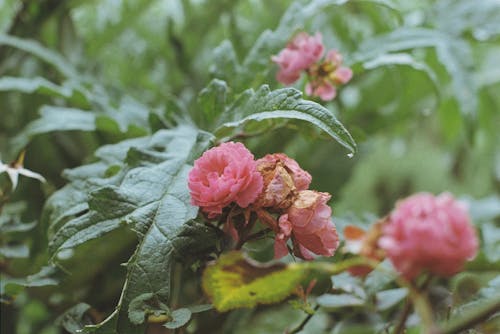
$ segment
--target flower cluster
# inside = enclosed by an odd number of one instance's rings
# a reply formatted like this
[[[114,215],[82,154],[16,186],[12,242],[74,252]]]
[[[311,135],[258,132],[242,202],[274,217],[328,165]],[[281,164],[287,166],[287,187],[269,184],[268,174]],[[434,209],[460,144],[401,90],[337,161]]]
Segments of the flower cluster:
[[[199,206],[209,219],[217,219],[225,223],[225,229],[235,240],[239,240],[252,226],[252,217],[258,219],[275,233],[275,257],[280,258],[288,253],[288,239],[292,242],[291,250],[297,256],[304,259],[312,259],[314,254],[332,256],[339,243],[337,232],[331,220],[331,209],[327,204],[331,194],[308,190],[312,178],[310,174],[300,168],[297,162],[284,154],[270,154],[258,160],[240,143],[227,142],[207,151],[195,161],[193,169],[189,172],[188,183],[193,205]]]
[[[324,54],[324,47],[321,34],[317,32],[313,37],[306,33],[302,32],[295,36],[279,54],[271,58],[273,62],[277,63],[280,67],[276,77],[278,81],[286,85],[291,85],[300,78],[302,72],[306,72],[308,76],[308,82],[305,88],[306,93],[311,96],[317,96],[326,101],[332,100],[336,97],[337,93],[336,87],[342,84],[346,84],[352,77],[352,70],[347,67],[342,67],[342,57],[340,53],[335,50],[328,51],[323,61],[320,61]]]

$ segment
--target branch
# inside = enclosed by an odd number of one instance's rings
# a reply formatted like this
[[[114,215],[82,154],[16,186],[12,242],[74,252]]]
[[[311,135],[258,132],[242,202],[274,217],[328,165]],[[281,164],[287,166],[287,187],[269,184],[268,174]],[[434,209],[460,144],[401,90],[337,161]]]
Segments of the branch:
[[[308,314],[308,316],[295,328],[291,331],[286,333],[289,334],[294,334],[298,333],[303,330],[303,329],[315,313],[310,313],[312,314]],[[314,311],[317,311],[319,307],[319,305],[317,305],[314,307]]]

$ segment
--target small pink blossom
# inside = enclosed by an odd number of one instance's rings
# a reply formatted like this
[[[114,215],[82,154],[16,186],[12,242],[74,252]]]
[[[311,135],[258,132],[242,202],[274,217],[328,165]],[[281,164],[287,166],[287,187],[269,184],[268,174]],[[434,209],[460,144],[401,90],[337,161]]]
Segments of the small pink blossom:
[[[342,63],[343,59],[342,55],[336,50],[332,50],[328,51],[325,57],[325,61],[335,67],[339,67]]]
[[[379,246],[385,250],[387,257],[391,260],[395,267],[406,279],[411,280],[425,270],[441,276],[450,276],[462,270],[465,261],[475,258],[478,248],[478,240],[464,204],[454,199],[450,193],[444,193],[437,196],[427,193],[418,193],[397,203],[396,207],[390,215],[388,223],[383,225],[382,236],[379,241]]]
[[[313,258],[313,254],[328,256],[332,256],[339,244],[338,236],[335,227],[331,221],[331,208],[326,204],[331,197],[331,194],[308,190],[303,190],[298,193],[297,198],[289,209],[279,219],[279,226],[280,232],[276,234],[275,253],[275,257],[278,258],[286,254],[286,241],[291,236],[294,246],[294,254],[301,258],[309,260]]]
[[[233,202],[236,202],[240,207],[245,208],[255,201],[262,190],[263,184],[262,175],[258,172],[256,162],[251,152],[241,143],[228,142],[220,145],[207,151],[198,159],[194,163],[194,167],[190,172],[188,178],[188,185],[191,196],[191,203],[201,207],[202,211],[208,214],[208,218],[213,218],[222,213],[222,209],[226,207]]]
[[[337,93],[336,88],[332,84],[327,81],[321,80],[316,81],[318,82],[310,82],[306,84],[305,91],[307,95],[320,97],[324,101],[328,101],[332,100],[336,97]]]
[[[346,67],[340,67],[333,72],[332,77],[333,81],[338,84],[345,84],[350,81],[353,75],[352,71],[350,68]]]
[[[322,37],[320,33],[316,33],[313,37],[303,32],[296,35],[290,43],[276,56],[271,57],[271,60],[279,65],[280,67],[276,77],[278,81],[286,85],[290,85],[299,79],[302,71],[307,69],[322,57],[324,51],[324,47],[322,43]]]

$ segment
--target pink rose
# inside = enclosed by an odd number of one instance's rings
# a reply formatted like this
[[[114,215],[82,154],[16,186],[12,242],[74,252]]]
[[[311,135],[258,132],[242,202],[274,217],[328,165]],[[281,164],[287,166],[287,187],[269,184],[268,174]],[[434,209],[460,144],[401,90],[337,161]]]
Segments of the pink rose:
[[[262,175],[258,172],[254,158],[250,151],[241,143],[228,142],[220,145],[207,151],[198,159],[194,163],[194,167],[190,172],[188,178],[188,185],[191,196],[191,203],[200,207],[207,214],[209,218],[213,218],[222,213],[222,209],[226,207],[232,202],[236,202],[240,207],[245,208],[253,202],[254,202],[262,190],[263,184]]]
[[[302,169],[297,162],[286,155],[281,153],[267,155],[257,161],[257,168],[262,175],[264,180],[263,192],[260,195],[256,205],[263,207],[273,207],[279,209],[285,209],[289,207],[295,199],[296,192],[307,189],[311,182],[312,178],[310,174]]]
[[[292,41],[276,56],[272,56],[271,60],[279,65],[280,67],[276,77],[278,81],[286,85],[290,85],[299,79],[302,71],[307,69],[322,57],[324,49],[322,42],[322,37],[320,33],[316,33],[316,35],[311,36],[303,32],[296,35]]]
[[[304,259],[313,259],[313,254],[328,256],[332,256],[339,244],[338,236],[335,227],[331,221],[331,209],[326,203],[331,198],[331,194],[308,190],[303,190],[298,193],[297,198],[289,209],[279,219],[279,226],[280,232],[276,234],[275,255],[278,258],[286,254],[286,241],[290,236],[293,242],[295,255]]]
[[[391,260],[395,267],[406,279],[411,280],[425,270],[441,276],[450,276],[462,270],[465,261],[472,259],[477,254],[478,242],[475,230],[471,224],[466,207],[461,203],[457,201],[448,192],[437,196],[427,193],[419,193],[399,201],[389,217],[389,222],[383,225],[382,236],[379,241],[379,246],[385,250],[387,257]]]

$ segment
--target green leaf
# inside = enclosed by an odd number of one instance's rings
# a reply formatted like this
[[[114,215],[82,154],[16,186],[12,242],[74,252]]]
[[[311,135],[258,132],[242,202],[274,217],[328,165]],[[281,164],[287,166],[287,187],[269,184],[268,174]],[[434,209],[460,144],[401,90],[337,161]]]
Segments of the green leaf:
[[[85,111],[77,109],[63,107],[49,106],[43,106],[40,110],[41,117],[28,124],[21,133],[14,137],[12,144],[12,151],[18,151],[27,145],[32,138],[37,135],[57,131],[69,131],[73,130],[84,131],[94,131],[96,128],[95,124],[96,118],[95,114],[89,111]]]
[[[3,256],[7,258],[27,258],[29,255],[29,248],[27,245],[23,244],[20,244],[16,245],[11,245],[1,246],[0,249],[0,256]]]
[[[130,303],[128,309],[128,315],[129,319],[133,324],[138,325],[143,323],[148,315],[153,314],[157,316],[163,314],[168,314],[171,312],[167,306],[156,299],[153,293],[149,292],[140,295],[134,298]]]
[[[46,266],[41,268],[39,272],[28,276],[24,278],[20,278],[0,277],[0,296],[5,294],[10,295],[15,294],[19,291],[19,287],[39,287],[53,285],[55,285],[59,282],[53,277],[56,272],[55,268],[50,266]]]
[[[263,85],[255,92],[252,90],[248,90],[241,95],[225,113],[222,117],[222,124],[217,128],[216,133],[224,128],[230,128],[239,127],[250,121],[260,121],[270,119],[297,119],[306,121],[326,132],[339,143],[353,152],[356,152],[356,145],[350,134],[336,118],[331,111],[319,104],[314,102],[302,99],[302,93],[294,88],[285,88],[271,91],[267,85]]]
[[[182,327],[188,323],[191,318],[192,314],[192,312],[187,308],[181,308],[174,310],[171,314],[172,320],[164,324],[163,326],[169,329],[174,329]]]
[[[363,62],[388,53],[414,49],[431,47],[435,48],[439,61],[446,69],[450,76],[455,98],[460,104],[463,115],[474,115],[477,105],[477,87],[474,81],[474,77],[469,69],[472,65],[472,57],[469,45],[463,40],[457,37],[447,35],[439,31],[424,28],[403,27],[383,35],[368,39],[361,43],[356,53],[353,57],[355,61],[359,61]]]
[[[398,289],[393,289],[381,291],[376,294],[376,303],[377,309],[383,311],[388,309],[394,306],[404,299],[408,294],[408,290],[405,288],[396,288]]]
[[[66,86],[59,86],[43,78],[39,77],[33,78],[29,78],[9,77],[5,76],[5,77],[0,78],[0,91],[17,91],[25,93],[32,93],[37,92],[42,94],[46,94],[50,96],[55,96],[67,98],[72,95],[72,89]]]
[[[90,319],[84,319],[87,312],[90,308],[90,305],[83,303],[79,303],[68,310],[56,319],[55,323],[60,326],[61,326],[68,332],[74,334],[82,333],[81,332],[85,325],[89,324]]]
[[[428,66],[424,63],[420,62],[415,59],[410,54],[404,53],[393,53],[391,54],[386,54],[380,55],[373,59],[364,62],[363,67],[368,70],[386,66],[391,66],[395,65],[400,66],[408,66],[418,71],[422,71],[429,79],[433,85],[435,90],[439,95],[439,86],[437,77],[433,70]]]
[[[37,57],[51,65],[62,74],[67,77],[78,78],[76,70],[59,54],[51,50],[46,48],[36,41],[27,39],[22,39],[17,37],[1,34],[0,35],[0,45],[5,45],[10,46],[31,54]]]
[[[484,252],[489,262],[494,263],[500,261],[500,227],[493,222],[489,222],[481,225],[481,230],[484,242]]]
[[[366,302],[362,299],[352,295],[348,294],[325,294],[318,297],[316,301],[320,306],[328,308],[336,308],[356,306],[362,306]]]
[[[213,54],[213,64],[210,69],[212,76],[219,79],[224,80],[231,83],[238,79],[237,76],[241,70],[233,45],[230,40],[224,40],[219,46],[214,49]]]
[[[200,313],[213,309],[213,305],[209,304],[202,304],[200,305],[196,305],[187,307],[193,314],[196,313]]]
[[[301,264],[294,264],[286,265],[281,263],[261,264],[247,258],[241,252],[233,251],[221,256],[216,263],[206,268],[203,274],[203,288],[206,294],[212,299],[214,307],[220,312],[224,312],[233,309],[245,307],[253,307],[259,304],[264,304],[277,303],[293,293],[296,287],[305,276],[307,272]]]
[[[44,214],[51,224],[50,253],[53,257],[61,250],[75,247],[89,240],[97,238],[125,223],[136,232],[139,240],[136,251],[127,264],[127,277],[123,289],[116,317],[109,321],[109,326],[120,333],[140,333],[143,327],[131,324],[128,314],[129,306],[134,299],[144,294],[153,293],[152,298],[167,305],[170,297],[170,277],[172,266],[177,259],[182,258],[186,264],[191,256],[199,256],[208,252],[213,248],[217,238],[215,230],[193,220],[197,216],[198,208],[191,205],[187,182],[187,176],[193,160],[209,147],[213,136],[186,126],[170,130],[162,130],[149,137],[135,139],[104,147],[96,153],[102,159],[96,163],[65,172],[72,182],[49,199]],[[121,170],[108,178],[106,172],[113,166],[119,166]]]
[[[333,288],[342,290],[350,294],[352,294],[362,299],[366,299],[366,294],[361,285],[360,278],[354,277],[348,273],[345,272],[340,274],[332,276],[331,279]]]
[[[213,79],[206,88],[201,91],[198,97],[198,104],[204,117],[203,118],[203,124],[209,127],[213,124],[217,117],[218,117],[224,112],[226,103],[226,97],[228,89],[227,84],[223,81],[217,79]]]

